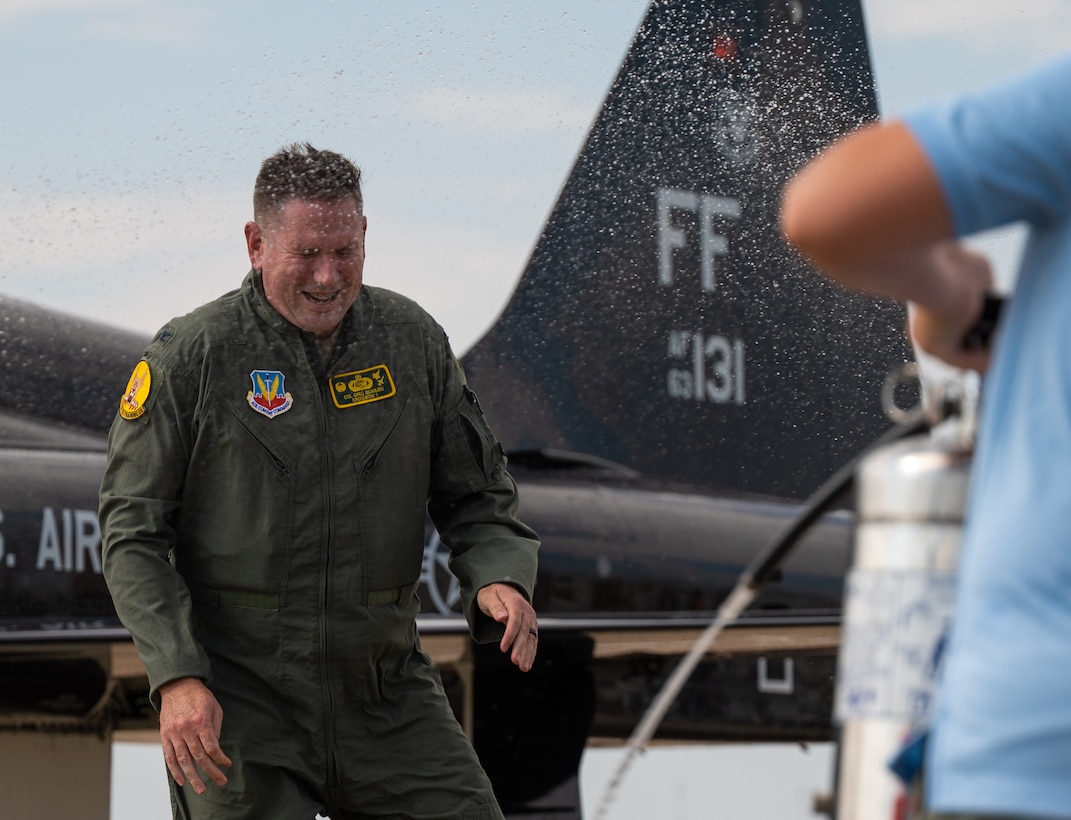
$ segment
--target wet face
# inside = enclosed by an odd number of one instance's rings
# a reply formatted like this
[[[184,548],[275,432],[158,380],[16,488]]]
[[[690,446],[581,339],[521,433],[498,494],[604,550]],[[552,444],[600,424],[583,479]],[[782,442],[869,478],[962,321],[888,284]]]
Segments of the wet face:
[[[321,339],[328,339],[338,327],[361,289],[365,251],[366,220],[352,197],[332,202],[300,199],[291,200],[262,224],[250,222],[244,227],[251,265],[262,272],[264,289],[269,303],[289,322]]]

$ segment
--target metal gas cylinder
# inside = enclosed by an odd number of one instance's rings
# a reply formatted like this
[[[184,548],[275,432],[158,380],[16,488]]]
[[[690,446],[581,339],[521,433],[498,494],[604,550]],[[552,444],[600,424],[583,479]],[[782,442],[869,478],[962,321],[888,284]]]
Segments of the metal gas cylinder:
[[[835,702],[835,719],[841,728],[836,805],[838,820],[890,820],[907,816],[905,788],[888,766],[908,736],[927,725],[942,657],[952,617],[956,569],[966,503],[972,448],[958,421],[880,448],[861,461],[856,477],[857,513],[853,565],[846,579],[843,627]]]

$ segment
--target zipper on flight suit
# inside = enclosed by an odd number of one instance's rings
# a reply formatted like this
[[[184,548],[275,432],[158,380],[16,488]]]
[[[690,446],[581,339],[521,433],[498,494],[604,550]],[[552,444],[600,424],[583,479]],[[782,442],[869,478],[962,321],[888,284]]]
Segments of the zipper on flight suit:
[[[332,491],[331,450],[328,439],[326,408],[327,404],[323,393],[326,380],[314,362],[306,343],[306,358],[312,383],[321,388],[311,391],[315,398],[321,462],[323,473],[322,494],[323,522],[321,532],[321,588],[322,602],[320,609],[320,672],[324,706],[324,743],[330,804],[337,802],[340,786],[336,749],[333,717],[334,711],[330,669],[330,647],[331,637],[329,620],[330,598],[330,569],[333,531],[332,526]]]
[[[329,596],[331,541],[331,487],[328,481],[324,500],[325,520],[323,535],[326,544],[322,588],[324,604],[321,621],[322,666],[321,671],[326,706],[325,747],[328,752],[328,767],[332,802],[337,801],[341,785],[337,757],[335,752],[334,723],[330,718],[333,713],[333,702],[330,683],[331,678],[327,668],[330,656],[328,651],[330,638],[327,611]],[[383,448],[391,438],[404,415],[411,399],[411,392],[407,389],[401,396],[401,405],[384,434],[380,435],[375,450],[366,457],[361,465],[360,476],[362,480],[368,477],[374,472]],[[321,391],[316,391],[321,440],[323,444],[321,452],[328,478],[333,475],[330,465],[331,451],[328,445],[326,409],[329,405]]]

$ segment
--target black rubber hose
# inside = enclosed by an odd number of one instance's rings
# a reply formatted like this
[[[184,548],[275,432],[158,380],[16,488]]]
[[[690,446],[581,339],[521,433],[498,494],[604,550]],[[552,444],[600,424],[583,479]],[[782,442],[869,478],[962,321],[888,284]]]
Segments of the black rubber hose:
[[[932,425],[928,420],[921,418],[891,428],[874,441],[869,447],[843,466],[821,485],[809,499],[796,517],[745,570],[742,576],[750,588],[757,589],[763,585],[777,569],[801,538],[820,516],[840,502],[853,488],[857,468],[862,459],[877,449],[902,438],[927,432]]]

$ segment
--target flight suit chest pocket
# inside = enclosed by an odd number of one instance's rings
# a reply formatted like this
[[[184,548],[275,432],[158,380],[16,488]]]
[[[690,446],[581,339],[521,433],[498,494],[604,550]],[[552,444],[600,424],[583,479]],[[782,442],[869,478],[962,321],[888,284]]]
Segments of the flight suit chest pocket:
[[[185,576],[208,588],[261,595],[282,602],[291,555],[294,527],[296,464],[278,435],[257,428],[258,418],[246,418],[226,402],[211,396],[201,421],[188,470],[182,506],[182,534],[175,561]],[[247,600],[262,600],[254,595]]]
[[[405,378],[399,385],[395,395],[381,403],[342,410],[338,414],[346,421],[339,426],[343,436],[358,443],[352,457],[359,478],[368,478],[377,470],[380,463],[389,458],[413,459],[427,447],[420,444],[427,439],[428,413],[421,410],[421,398]]]
[[[364,601],[368,593],[401,587],[415,581],[419,575],[424,537],[425,512],[429,490],[431,415],[428,400],[404,382],[399,385],[398,395],[376,408],[354,408],[350,413],[367,415],[367,442],[351,457],[358,490],[336,500],[337,520],[355,526],[353,533],[340,530],[335,535],[361,545],[363,589],[352,599]]]

